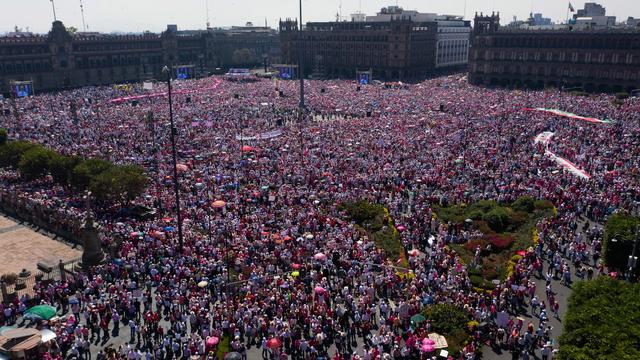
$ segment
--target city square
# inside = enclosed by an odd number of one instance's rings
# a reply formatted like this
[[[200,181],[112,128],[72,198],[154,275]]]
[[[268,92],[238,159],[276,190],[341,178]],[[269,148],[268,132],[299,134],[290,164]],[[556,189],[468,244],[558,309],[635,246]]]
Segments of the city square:
[[[367,17],[359,11],[348,20],[309,22],[300,30],[297,19],[283,17],[277,30],[264,26],[209,28],[199,31],[180,30],[172,24],[160,33],[104,34],[72,30],[56,17],[48,34],[0,36],[0,61],[5,95],[0,101],[0,216],[2,306],[0,314],[0,356],[15,359],[535,359],[633,358],[639,354],[637,337],[640,313],[632,303],[639,290],[637,261],[640,202],[640,55],[640,34],[630,18],[623,24],[605,15],[603,7],[589,2],[564,24],[548,24],[533,13],[525,23],[500,24],[500,13],[476,13],[473,18],[406,11],[396,4]],[[25,331],[34,329],[36,340],[27,348]]]

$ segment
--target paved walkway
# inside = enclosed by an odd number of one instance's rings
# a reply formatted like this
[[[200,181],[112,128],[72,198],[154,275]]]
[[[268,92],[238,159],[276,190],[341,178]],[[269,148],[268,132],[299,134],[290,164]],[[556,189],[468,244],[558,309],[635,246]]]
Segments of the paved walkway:
[[[81,250],[55,240],[45,234],[8,217],[0,214],[0,249],[2,249],[2,259],[0,262],[0,274],[12,273],[18,273],[23,269],[35,271],[37,262],[46,262],[53,265],[57,264],[59,260],[65,261],[77,258],[81,256]]]
[[[558,337],[562,334],[563,328],[562,318],[564,318],[567,308],[567,304],[568,298],[572,291],[571,287],[561,284],[559,279],[552,281],[552,289],[556,294],[555,299],[559,304],[559,319],[554,318],[551,310],[548,305],[545,288],[546,284],[545,278],[540,279],[532,277],[536,284],[536,293],[539,300],[544,301],[547,305],[547,312],[549,319],[546,324],[552,326],[551,338],[554,339],[554,348],[558,349]],[[508,351],[504,351],[497,353],[487,346],[483,347],[483,359],[488,360],[499,360],[512,359],[512,354]],[[536,329],[540,323],[539,318],[531,316],[531,308],[528,306],[526,314],[519,315],[524,318],[525,328],[530,320]],[[571,278],[574,284],[582,280],[575,275],[575,268],[570,261],[571,273]],[[549,267],[549,263],[545,259],[543,270],[543,277]],[[541,357],[540,348],[535,351],[535,358],[540,359]],[[584,222],[580,222],[577,232],[582,233],[583,226]],[[595,225],[602,228],[602,225],[589,222],[591,227]],[[593,274],[597,274],[596,270]]]

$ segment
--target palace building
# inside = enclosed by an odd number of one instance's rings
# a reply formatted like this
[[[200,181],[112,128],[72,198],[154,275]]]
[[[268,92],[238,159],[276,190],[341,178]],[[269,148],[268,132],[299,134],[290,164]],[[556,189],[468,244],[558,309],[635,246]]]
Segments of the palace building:
[[[632,91],[640,88],[640,34],[637,30],[615,29],[602,29],[576,30],[569,26],[564,29],[544,30],[509,29],[499,27],[499,13],[488,16],[476,14],[475,19],[469,68],[469,81],[476,84],[534,88],[541,88],[549,86],[590,91],[609,92]]]
[[[328,78],[355,78],[357,71],[371,71],[375,78],[390,80],[421,79],[439,69],[450,67],[465,67],[468,61],[469,38],[471,29],[469,21],[464,21],[460,16],[442,15],[404,10],[394,5],[383,9],[373,17],[362,14],[353,14],[351,21],[320,22],[310,22],[305,25],[302,32],[298,31],[298,22],[293,20],[280,21],[280,32],[283,61],[289,64],[298,64],[298,54],[303,52],[304,75],[319,74]]]
[[[50,32],[45,35],[10,36],[0,37],[0,86],[3,94],[12,93],[12,84],[30,82],[35,92],[91,85],[102,85],[165,78],[160,72],[165,65],[172,67],[173,77],[200,77],[214,72],[218,69],[236,66],[248,67],[279,60],[280,45],[276,30],[252,26],[192,31],[178,31],[176,25],[169,25],[166,31],[160,34],[148,33],[133,35],[115,35],[95,33],[69,33],[61,21],[55,21]]]

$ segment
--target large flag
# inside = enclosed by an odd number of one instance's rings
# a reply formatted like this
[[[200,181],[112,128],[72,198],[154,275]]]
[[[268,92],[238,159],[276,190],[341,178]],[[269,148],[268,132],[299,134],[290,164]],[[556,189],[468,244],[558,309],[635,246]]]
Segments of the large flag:
[[[571,12],[575,12],[575,10],[570,2],[569,3],[569,9]]]

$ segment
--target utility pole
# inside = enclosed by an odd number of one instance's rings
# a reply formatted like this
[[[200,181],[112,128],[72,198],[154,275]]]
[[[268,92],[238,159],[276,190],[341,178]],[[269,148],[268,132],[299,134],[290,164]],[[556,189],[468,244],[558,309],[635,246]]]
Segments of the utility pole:
[[[299,13],[300,17],[299,24],[298,39],[299,43],[298,50],[298,61],[300,88],[300,98],[299,102],[300,120],[301,120],[303,115],[305,106],[304,95],[304,63],[303,65],[305,44],[304,41],[302,27],[303,27],[302,16],[302,0],[299,0]]]

